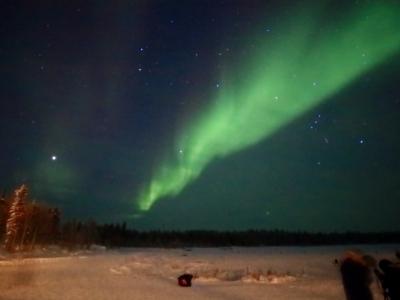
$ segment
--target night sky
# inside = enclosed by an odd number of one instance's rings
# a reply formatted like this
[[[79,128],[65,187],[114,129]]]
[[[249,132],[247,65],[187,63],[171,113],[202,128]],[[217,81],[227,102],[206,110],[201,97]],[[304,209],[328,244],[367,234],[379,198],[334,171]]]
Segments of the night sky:
[[[140,229],[200,229],[239,230],[252,228],[327,231],[361,230],[366,231],[400,230],[400,4],[396,1],[192,1],[0,1],[0,142],[0,188],[8,193],[23,182],[28,184],[32,197],[61,209],[64,219],[94,219],[100,222],[127,222],[130,227]]]

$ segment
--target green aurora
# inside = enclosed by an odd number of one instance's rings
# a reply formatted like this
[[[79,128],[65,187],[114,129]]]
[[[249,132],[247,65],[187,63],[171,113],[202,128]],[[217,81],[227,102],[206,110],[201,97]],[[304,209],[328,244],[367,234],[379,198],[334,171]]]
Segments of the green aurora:
[[[298,10],[297,16],[286,20],[283,30],[285,38],[278,39],[266,38],[263,47],[252,56],[255,60],[248,61],[236,68],[236,72],[226,72],[221,77],[222,84],[209,107],[185,128],[178,137],[174,151],[174,157],[166,160],[159,166],[150,182],[139,194],[137,203],[140,211],[147,211],[161,198],[177,196],[186,186],[197,178],[211,161],[245,149],[269,137],[278,130],[347,86],[360,76],[396,54],[400,47],[400,35],[397,30],[400,26],[400,6],[394,3],[384,2],[376,2],[357,7],[345,13],[345,17],[332,21],[321,32],[319,22],[327,22],[323,17],[323,10],[314,8]]]

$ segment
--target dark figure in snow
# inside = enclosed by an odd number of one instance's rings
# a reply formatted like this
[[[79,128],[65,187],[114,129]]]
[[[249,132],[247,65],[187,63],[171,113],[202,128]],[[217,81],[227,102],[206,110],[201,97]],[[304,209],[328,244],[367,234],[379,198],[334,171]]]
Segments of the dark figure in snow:
[[[400,263],[394,263],[391,261],[386,259],[382,259],[379,263],[379,270],[375,269],[375,273],[379,280],[382,288],[385,300],[400,300]]]
[[[343,285],[347,300],[373,300],[373,297],[370,288],[372,281],[372,276],[371,271],[366,261],[362,255],[352,252],[348,252],[345,256],[342,261],[340,267],[340,273],[341,271]]]
[[[192,282],[193,275],[185,273],[185,274],[182,275],[178,277],[178,284],[183,287],[190,287],[191,285],[191,280]]]

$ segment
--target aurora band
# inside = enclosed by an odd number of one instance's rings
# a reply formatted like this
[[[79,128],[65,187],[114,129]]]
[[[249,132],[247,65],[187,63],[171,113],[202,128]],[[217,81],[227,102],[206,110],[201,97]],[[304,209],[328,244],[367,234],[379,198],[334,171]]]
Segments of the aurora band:
[[[209,107],[181,132],[176,141],[175,157],[163,162],[156,171],[153,177],[140,193],[136,202],[140,211],[148,211],[160,198],[177,196],[190,182],[197,178],[211,161],[245,149],[265,139],[278,130],[347,86],[367,71],[385,62],[399,51],[400,43],[400,6],[390,1],[375,1],[346,13],[347,18],[332,21],[323,31],[319,31],[318,22],[321,18],[321,12],[316,9],[304,10],[295,17],[287,20],[285,28],[281,34],[275,38],[265,38],[265,44],[262,49],[253,55],[253,60],[242,62],[236,71],[221,76],[222,84]]]

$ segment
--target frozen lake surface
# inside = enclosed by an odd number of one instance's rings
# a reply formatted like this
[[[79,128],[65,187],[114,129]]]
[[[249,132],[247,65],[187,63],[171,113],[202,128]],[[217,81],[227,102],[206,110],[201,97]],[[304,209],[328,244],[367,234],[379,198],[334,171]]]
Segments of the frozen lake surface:
[[[0,255],[0,300],[89,299],[142,299],[238,299],[295,299],[299,300],[328,299],[345,299],[338,268],[332,261],[340,258],[346,250],[358,249],[379,259],[383,257],[392,259],[399,245],[358,245],[350,246],[305,247],[255,247],[164,249],[135,248],[103,251],[101,249],[68,253],[64,253],[57,248],[38,253],[38,257],[30,258],[19,258]],[[186,272],[196,275],[191,288],[178,287],[176,278]],[[383,299],[375,281],[373,287],[375,299]]]

